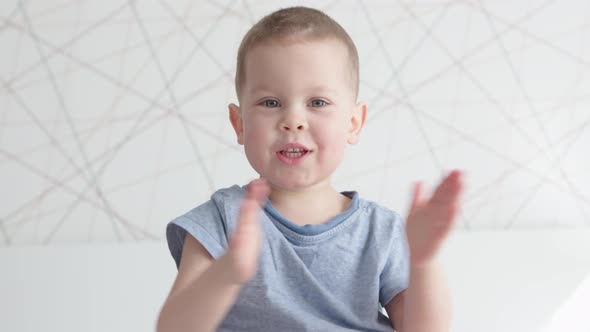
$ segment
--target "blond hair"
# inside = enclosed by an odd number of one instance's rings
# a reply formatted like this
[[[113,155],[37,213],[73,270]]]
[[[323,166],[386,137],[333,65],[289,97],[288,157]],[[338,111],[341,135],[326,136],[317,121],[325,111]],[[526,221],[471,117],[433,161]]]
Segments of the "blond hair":
[[[271,41],[297,40],[318,40],[330,38],[340,41],[345,45],[348,51],[351,67],[351,75],[355,95],[355,99],[358,94],[359,78],[359,62],[358,53],[355,45],[351,38],[341,25],[320,10],[306,7],[297,6],[278,10],[264,17],[250,28],[243,38],[238,50],[235,80],[235,88],[239,99],[240,97],[240,91],[245,79],[245,63],[248,52],[256,46],[263,43]]]

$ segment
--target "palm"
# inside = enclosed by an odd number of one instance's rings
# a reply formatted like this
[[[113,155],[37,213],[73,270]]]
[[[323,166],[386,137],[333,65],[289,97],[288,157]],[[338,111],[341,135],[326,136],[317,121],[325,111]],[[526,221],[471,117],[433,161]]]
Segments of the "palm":
[[[454,224],[459,207],[459,197],[462,190],[461,176],[461,172],[457,171],[453,171],[441,182],[429,199],[423,199],[421,196],[422,186],[419,182],[415,188],[411,206],[408,214],[406,228],[412,264],[415,266],[423,265],[431,261],[436,254]]]

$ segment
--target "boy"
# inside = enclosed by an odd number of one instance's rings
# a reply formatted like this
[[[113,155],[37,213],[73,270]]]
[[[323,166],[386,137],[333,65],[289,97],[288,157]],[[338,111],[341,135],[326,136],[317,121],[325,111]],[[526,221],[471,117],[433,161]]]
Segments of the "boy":
[[[330,185],[330,176],[342,160],[346,145],[357,143],[366,118],[367,105],[356,102],[358,87],[358,55],[353,42],[340,25],[318,10],[300,7],[276,11],[255,24],[245,36],[238,52],[236,90],[240,105],[229,105],[230,121],[251,165],[261,177],[245,187],[235,186],[217,191],[210,200],[171,222],[166,230],[169,246],[178,267],[178,274],[158,320],[158,331],[317,331],[393,331],[447,331],[450,323],[449,298],[434,256],[454,223],[461,187],[460,172],[454,171],[441,183],[430,199],[422,199],[420,183],[416,186],[406,226],[399,214],[360,198],[356,192],[338,192]],[[380,304],[387,311],[389,319],[380,311]]]

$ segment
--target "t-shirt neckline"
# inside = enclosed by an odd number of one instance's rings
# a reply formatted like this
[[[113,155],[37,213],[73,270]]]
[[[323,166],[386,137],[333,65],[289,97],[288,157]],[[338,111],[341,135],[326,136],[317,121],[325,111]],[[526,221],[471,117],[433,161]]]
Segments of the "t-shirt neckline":
[[[358,193],[355,191],[345,191],[340,193],[351,199],[349,206],[346,210],[330,219],[324,223],[320,224],[314,224],[298,225],[281,215],[279,211],[274,208],[269,200],[267,198],[264,208],[265,212],[269,218],[273,219],[293,232],[299,235],[306,236],[315,236],[331,230],[339,225],[348,218],[358,209],[359,205]]]

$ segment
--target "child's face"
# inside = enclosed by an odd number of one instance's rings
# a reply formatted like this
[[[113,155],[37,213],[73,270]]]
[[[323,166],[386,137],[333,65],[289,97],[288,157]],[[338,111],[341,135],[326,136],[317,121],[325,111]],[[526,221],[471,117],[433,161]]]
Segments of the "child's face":
[[[291,43],[273,42],[255,46],[248,54],[245,64],[245,81],[241,90],[241,106],[230,105],[230,117],[240,144],[244,145],[247,158],[254,169],[273,186],[289,190],[306,188],[326,182],[342,160],[346,143],[355,144],[365,119],[366,105],[356,103],[350,64],[346,47],[339,41],[331,39]]]

